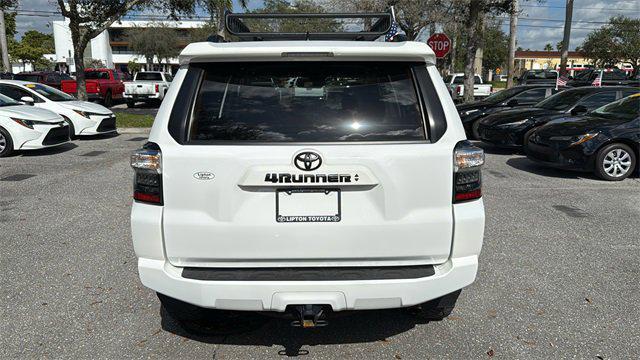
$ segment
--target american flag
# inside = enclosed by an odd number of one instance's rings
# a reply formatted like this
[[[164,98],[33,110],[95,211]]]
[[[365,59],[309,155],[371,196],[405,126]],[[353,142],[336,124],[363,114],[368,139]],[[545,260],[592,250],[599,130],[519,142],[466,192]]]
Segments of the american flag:
[[[559,87],[563,86],[566,86],[569,79],[563,75],[561,77],[558,73],[556,84],[556,91]]]
[[[601,70],[599,74],[593,81],[591,85],[593,86],[600,87],[602,86],[602,81],[603,71]]]
[[[396,21],[394,20],[391,25],[390,29],[385,36],[385,41],[388,42],[393,41],[394,37],[397,35],[398,31],[398,25]]]

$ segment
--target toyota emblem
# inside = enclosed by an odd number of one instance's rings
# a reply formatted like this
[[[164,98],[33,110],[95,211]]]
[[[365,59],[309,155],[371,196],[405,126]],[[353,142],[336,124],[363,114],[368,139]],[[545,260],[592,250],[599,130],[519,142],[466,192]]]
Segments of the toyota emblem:
[[[294,158],[294,165],[299,169],[305,171],[312,171],[317,169],[321,166],[322,162],[320,155],[314,152],[306,151],[297,154]]]

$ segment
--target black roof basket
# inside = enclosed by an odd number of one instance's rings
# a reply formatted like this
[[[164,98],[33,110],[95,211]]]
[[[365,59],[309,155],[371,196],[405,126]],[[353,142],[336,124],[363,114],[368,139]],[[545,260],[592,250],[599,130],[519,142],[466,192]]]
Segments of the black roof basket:
[[[392,23],[392,13],[391,12],[371,13],[273,13],[269,14],[255,13],[241,13],[235,14],[230,12],[226,12],[225,17],[225,25],[228,32],[233,35],[243,40],[252,40],[256,41],[265,40],[359,40],[372,41],[385,34],[390,30]],[[283,19],[298,19],[302,20],[319,19],[327,19],[331,20],[346,19],[354,19],[361,20],[364,25],[368,22],[372,22],[372,25],[362,31],[312,32],[276,32],[252,31],[243,20],[254,19],[270,20]]]

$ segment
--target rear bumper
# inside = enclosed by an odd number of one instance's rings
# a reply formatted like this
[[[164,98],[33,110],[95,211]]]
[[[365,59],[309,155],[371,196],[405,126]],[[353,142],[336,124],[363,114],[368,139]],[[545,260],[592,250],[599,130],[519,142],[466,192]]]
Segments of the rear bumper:
[[[480,136],[480,140],[484,142],[498,147],[513,148],[518,148],[523,145],[524,133],[527,131],[519,128],[510,129],[506,129],[495,127],[488,127],[481,124],[479,125],[478,130]]]
[[[149,288],[173,298],[201,307],[232,310],[284,312],[288,305],[311,304],[329,304],[334,311],[380,309],[406,307],[422,303],[458,290],[472,283],[476,275],[478,264],[478,256],[468,256],[460,258],[452,258],[445,263],[434,267],[435,274],[426,278],[391,280],[322,281],[205,281],[182,278],[182,268],[174,267],[166,261],[140,258],[138,262],[139,275],[142,283]]]
[[[147,94],[130,94],[124,93],[123,96],[125,99],[130,100],[140,101],[157,100],[161,99],[161,94],[159,93]]]

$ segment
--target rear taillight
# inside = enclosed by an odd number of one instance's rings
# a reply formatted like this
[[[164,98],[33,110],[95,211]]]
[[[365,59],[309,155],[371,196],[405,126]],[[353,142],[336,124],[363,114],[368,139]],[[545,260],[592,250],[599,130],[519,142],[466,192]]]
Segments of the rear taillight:
[[[158,93],[159,93],[159,84],[155,84],[155,92]]]
[[[457,203],[480,198],[482,194],[481,187],[481,169],[484,162],[484,151],[480,148],[475,146],[470,142],[466,140],[458,143],[454,150],[454,171],[453,198],[453,202]]]
[[[461,95],[462,91],[462,87],[459,85],[457,86],[456,87],[456,93]]]
[[[131,156],[131,165],[135,172],[134,177],[134,192],[133,196],[136,201],[141,202],[159,205],[163,205],[162,176],[162,158],[160,149],[158,145],[154,143],[146,143],[143,148],[135,151]]]

